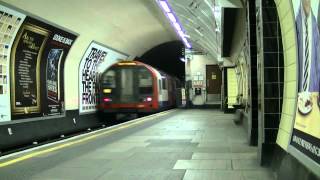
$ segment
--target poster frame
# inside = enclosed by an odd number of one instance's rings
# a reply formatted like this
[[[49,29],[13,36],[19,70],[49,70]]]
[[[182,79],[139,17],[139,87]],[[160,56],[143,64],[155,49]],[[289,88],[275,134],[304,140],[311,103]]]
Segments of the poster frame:
[[[49,32],[46,30],[40,27],[35,28],[33,25],[29,24],[26,25],[21,27],[21,31],[17,34],[15,38],[21,38],[23,30],[30,30],[44,36],[46,36],[41,44],[39,51],[39,53],[37,56],[36,71],[37,69],[36,78],[36,82],[37,86],[36,88],[37,96],[36,100],[38,104],[34,107],[26,108],[28,107],[22,108],[24,107],[16,107],[15,102],[16,93],[13,93],[11,101],[11,112],[22,113],[27,110],[28,110],[32,113],[34,111],[40,111],[41,103],[40,98],[40,90],[41,92],[40,83],[40,63],[44,47],[48,39]],[[11,69],[11,80],[10,84],[12,89],[16,90],[16,81],[15,76],[16,71],[15,69],[16,59],[12,60],[13,57],[16,53],[17,48],[18,44],[21,41],[14,41],[13,45],[12,46],[10,58],[11,63],[10,61],[11,67],[14,69]]]
[[[299,82],[298,84],[299,76],[299,69],[297,66],[296,71],[296,89],[297,91],[294,100],[294,112],[293,119],[291,123],[290,133],[287,151],[300,162],[303,164],[315,174],[319,177],[320,177],[320,173],[319,168],[320,168],[320,164],[318,164],[304,153],[300,151],[292,145],[291,144],[293,136],[294,126],[295,124],[298,100],[298,94]],[[297,31],[296,28],[293,28],[294,34],[294,38],[295,46],[294,46],[296,54],[296,65],[299,66],[298,49]],[[295,14],[293,4],[293,0],[290,0],[290,10],[292,11],[291,16],[292,19],[295,24]]]

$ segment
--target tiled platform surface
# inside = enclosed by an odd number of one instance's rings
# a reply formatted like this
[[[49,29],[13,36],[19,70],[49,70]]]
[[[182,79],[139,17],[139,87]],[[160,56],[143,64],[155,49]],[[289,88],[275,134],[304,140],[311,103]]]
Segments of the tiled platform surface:
[[[78,180],[82,179],[87,180],[115,180],[119,179],[138,180],[181,180],[179,179],[192,180],[273,180],[273,174],[270,170],[259,166],[257,159],[257,148],[248,146],[246,142],[246,135],[242,127],[236,126],[233,122],[234,115],[230,114],[224,114],[217,110],[196,110],[179,110],[172,112],[165,116],[138,126],[120,131],[111,135],[99,137],[93,140],[46,154],[9,166],[0,169],[0,180],[24,179],[47,180]]]

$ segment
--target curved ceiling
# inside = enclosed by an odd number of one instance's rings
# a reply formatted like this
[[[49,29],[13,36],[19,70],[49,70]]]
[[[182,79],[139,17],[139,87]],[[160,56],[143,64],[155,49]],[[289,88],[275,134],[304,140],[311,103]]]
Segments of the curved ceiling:
[[[67,98],[65,103],[67,109],[78,109],[78,66],[83,55],[89,45],[93,40],[123,52],[133,57],[140,56],[148,50],[160,44],[175,40],[180,40],[163,13],[157,5],[156,0],[26,0],[1,0],[1,1],[30,15],[37,16],[48,23],[53,24],[80,34],[71,49],[66,60],[64,71],[67,75],[65,77],[65,83],[68,84],[65,93]],[[195,49],[198,49],[215,57],[220,48],[220,42],[218,41],[220,34],[215,33],[215,25],[210,3],[215,0],[169,0],[187,32]],[[223,2],[234,2],[242,0],[216,0]],[[189,4],[193,2],[197,2],[197,6]]]
[[[180,40],[169,23],[165,16],[157,5],[156,0],[95,0],[91,1],[87,0],[30,0],[26,1],[18,0],[2,0],[5,2],[42,18],[52,23],[54,23],[80,34],[74,49],[83,52],[88,45],[90,41],[94,40],[111,47],[129,54],[133,57],[140,56],[148,50],[160,44],[175,40]],[[215,4],[220,7],[237,7],[241,6],[243,0],[167,0],[175,11],[189,38],[195,51],[199,51],[212,56],[216,60],[221,48],[220,37],[220,33],[215,31],[217,23],[219,25],[219,18],[215,19],[212,7]],[[70,56],[72,56],[74,50],[72,50]]]
[[[160,44],[177,39],[176,34],[167,22],[163,21],[163,15],[160,9],[155,5],[153,0],[26,0],[4,0],[3,2],[22,11],[26,11],[28,15],[38,16],[43,20],[51,24],[55,24],[63,28],[71,30],[79,35],[69,52],[65,64],[64,73],[66,74],[65,79],[66,86],[65,91],[65,105],[68,110],[79,108],[79,90],[78,79],[79,81],[78,69],[81,59],[89,45],[93,40],[112,48],[127,54],[131,56],[130,59],[140,56],[148,50]]]
[[[176,13],[182,25],[186,31],[187,36],[191,42],[192,46],[195,51],[199,51],[203,53],[208,54],[217,59],[217,54],[220,54],[220,33],[216,32],[215,30],[217,27],[212,8],[213,6],[212,1],[201,1],[187,0],[183,1],[175,0],[170,0],[168,1]]]
[[[30,0],[26,1],[16,0],[3,0],[5,2],[42,18],[50,22],[66,28],[79,34],[79,37],[75,46],[79,45],[79,41],[94,40],[106,45],[124,52],[133,56],[139,56],[151,48],[159,44],[177,39],[177,37],[170,26],[166,23],[162,21],[162,14],[158,7],[155,6],[152,1],[148,0],[91,0]]]
[[[178,17],[179,20],[186,32],[186,36],[189,40],[191,42],[193,51],[202,53],[207,54],[213,58],[213,60],[219,60],[221,52],[221,14],[221,8],[230,7],[235,8],[242,7],[243,1],[245,0],[167,0],[173,10]]]

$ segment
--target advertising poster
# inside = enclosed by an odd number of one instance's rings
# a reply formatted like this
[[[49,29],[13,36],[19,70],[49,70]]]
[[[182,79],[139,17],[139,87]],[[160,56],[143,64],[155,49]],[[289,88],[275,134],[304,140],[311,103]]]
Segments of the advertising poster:
[[[40,113],[40,65],[41,57],[44,47],[49,35],[49,31],[43,29],[29,24],[24,24],[17,36],[17,39],[14,43],[12,49],[12,68],[11,70],[12,74],[11,79],[12,83],[11,83],[13,91],[11,95],[13,100],[12,105],[12,110],[13,114],[19,114]]]
[[[98,86],[97,85],[99,72],[102,72],[110,66],[120,60],[124,60],[128,58],[128,56],[106,47],[95,42],[92,42],[89,46],[82,59],[80,63],[79,70],[79,113],[90,113],[96,111]]]
[[[292,0],[294,10],[296,30],[297,48],[297,53],[298,57],[297,61],[298,77],[298,95],[296,112],[296,116],[292,133],[291,145],[303,154],[307,156],[319,165],[320,163],[320,99],[319,95],[320,81],[320,47],[319,28],[318,24],[319,4],[319,0]]]
[[[15,37],[22,23],[25,18],[25,15],[16,11],[10,9],[4,6],[0,5],[0,122],[11,121],[10,93],[10,65],[10,54],[12,45]]]
[[[58,115],[64,115],[64,93],[63,72],[65,59],[72,45],[76,38],[76,36],[70,33],[30,17],[26,17],[15,38],[12,48],[10,57],[11,61],[11,111],[12,119],[20,119]]]

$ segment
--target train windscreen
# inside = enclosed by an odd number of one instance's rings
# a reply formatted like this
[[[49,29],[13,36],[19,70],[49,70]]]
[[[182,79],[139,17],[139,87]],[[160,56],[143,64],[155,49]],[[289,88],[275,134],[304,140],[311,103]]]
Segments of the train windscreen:
[[[141,102],[144,97],[152,95],[153,91],[153,80],[151,72],[143,66],[116,66],[111,68],[103,74],[101,81],[103,89],[110,89],[110,92],[104,93],[104,97],[111,98],[113,103],[130,103]]]

